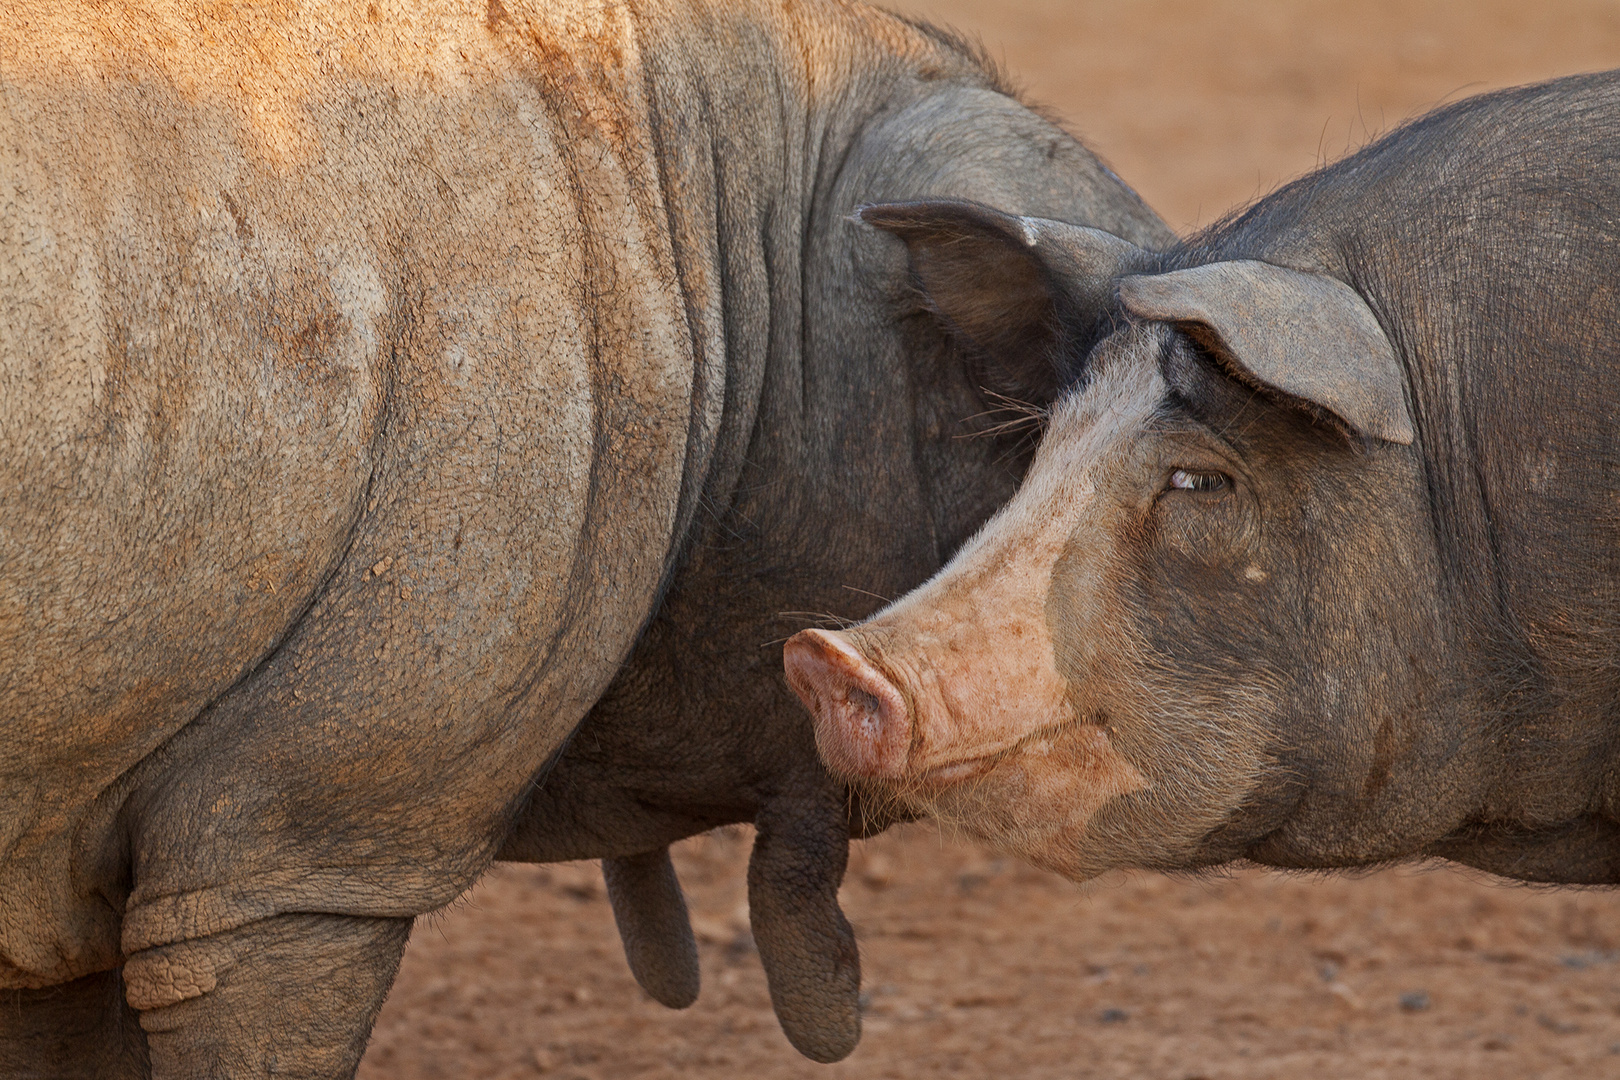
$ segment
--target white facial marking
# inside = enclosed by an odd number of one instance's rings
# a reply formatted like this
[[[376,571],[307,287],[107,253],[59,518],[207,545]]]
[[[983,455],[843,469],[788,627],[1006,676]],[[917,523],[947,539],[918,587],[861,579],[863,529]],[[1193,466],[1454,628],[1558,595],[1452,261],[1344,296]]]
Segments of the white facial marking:
[[[1011,750],[1041,758],[1056,752],[1047,739],[1019,746],[1037,733],[1074,723],[1076,717],[1069,686],[1058,668],[1045,610],[1053,573],[1077,527],[1096,514],[1097,481],[1118,448],[1143,430],[1162,401],[1165,389],[1156,364],[1136,363],[1097,372],[1090,387],[1058,404],[1025,483],[1011,502],[977,534],[933,580],[873,618],[868,625],[876,635],[891,627],[901,636],[885,638],[884,663],[889,676],[906,685],[914,726],[909,768],[935,782],[956,780],[979,770],[968,765]],[[1118,769],[1143,782],[1128,764],[1119,760]]]
[[[1266,580],[1268,576],[1266,572],[1256,565],[1250,565],[1245,569],[1244,574],[1245,578],[1254,582],[1262,582]]]

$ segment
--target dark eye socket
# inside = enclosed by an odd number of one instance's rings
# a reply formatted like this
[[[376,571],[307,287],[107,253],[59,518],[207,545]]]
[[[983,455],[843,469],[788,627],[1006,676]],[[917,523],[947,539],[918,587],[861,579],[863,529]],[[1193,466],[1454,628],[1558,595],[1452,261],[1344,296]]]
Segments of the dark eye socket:
[[[1217,492],[1230,488],[1230,479],[1223,473],[1211,471],[1202,471],[1178,468],[1171,472],[1168,482],[1168,489],[1202,492]]]

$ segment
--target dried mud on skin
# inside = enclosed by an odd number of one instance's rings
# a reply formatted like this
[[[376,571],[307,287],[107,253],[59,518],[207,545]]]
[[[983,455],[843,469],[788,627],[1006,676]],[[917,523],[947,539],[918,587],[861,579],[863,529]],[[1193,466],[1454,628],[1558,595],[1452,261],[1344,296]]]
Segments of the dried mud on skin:
[[[693,1009],[673,1013],[649,1001],[628,975],[595,864],[498,867],[454,909],[420,923],[359,1075],[366,1080],[434,1078],[865,1078],[982,1077],[1191,1079],[1620,1077],[1620,893],[1517,888],[1453,870],[1398,869],[1359,877],[1291,877],[1250,870],[1197,881],[1138,874],[1080,888],[915,825],[855,846],[843,899],[862,946],[867,1001],[863,1044],[847,1062],[821,1067],[797,1056],[778,1030],[747,930],[744,873],[750,833],[740,828],[694,839],[675,849],[700,941],[704,991]],[[896,0],[892,5],[979,34],[1032,98],[1050,107],[1184,233],[1439,102],[1486,89],[1620,64],[1620,7],[1603,2],[1241,2],[1237,0]]]

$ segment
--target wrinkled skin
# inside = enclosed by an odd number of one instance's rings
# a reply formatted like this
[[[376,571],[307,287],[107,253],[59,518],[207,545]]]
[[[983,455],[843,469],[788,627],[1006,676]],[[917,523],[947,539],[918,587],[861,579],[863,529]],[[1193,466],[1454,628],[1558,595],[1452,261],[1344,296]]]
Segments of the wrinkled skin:
[[[1620,285],[1613,253],[1620,226],[1620,76],[1607,73],[1504,92],[1453,105],[1272,196],[1178,250],[1155,257],[1085,230],[1001,217],[983,208],[934,206],[1002,252],[975,295],[943,272],[931,286],[942,310],[1038,309],[1030,290],[1060,296],[1076,252],[1116,264],[1115,326],[1050,412],[1040,450],[1017,496],[931,582],[845,632],[805,631],[786,646],[788,676],[816,717],[818,741],[831,768],[907,813],[930,813],[1077,880],[1117,867],[1196,868],[1240,857],[1279,867],[1328,868],[1438,855],[1520,880],[1620,883],[1620,637],[1620,445],[1610,405],[1620,393]],[[922,266],[951,257],[918,207],[882,212]]]
[[[0,176],[0,709],[0,1071],[8,1075],[351,1075],[416,915],[450,902],[495,858],[610,856],[609,878],[637,976],[665,1001],[690,1000],[678,889],[663,870],[664,844],[723,821],[754,820],[761,830],[751,881],[756,932],[788,1034],[812,1056],[840,1057],[858,1034],[854,945],[835,903],[850,823],[845,790],[822,770],[775,653],[800,609],[855,617],[926,577],[1018,482],[1018,439],[958,438],[986,427],[987,389],[1028,396],[1042,379],[954,342],[911,286],[901,245],[848,219],[859,203],[953,192],[1161,243],[1164,227],[1076,142],[1011,99],[976,57],[945,37],[858,5],[485,3],[136,8],[42,4],[15,11],[0,29]]]

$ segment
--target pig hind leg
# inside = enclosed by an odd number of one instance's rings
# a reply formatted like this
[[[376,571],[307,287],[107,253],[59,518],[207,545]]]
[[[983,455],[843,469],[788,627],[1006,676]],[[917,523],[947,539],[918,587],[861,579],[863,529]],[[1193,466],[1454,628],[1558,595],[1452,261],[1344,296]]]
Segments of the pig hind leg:
[[[0,1077],[59,1080],[131,1080],[148,1076],[147,1042],[134,1011],[126,1005],[120,972],[114,970],[91,975],[65,984],[38,989],[12,989],[0,991]]]
[[[141,986],[131,992],[131,1004],[142,1005],[142,996],[161,998],[165,984],[187,987],[168,996],[204,987],[202,992],[171,1003],[148,1004],[139,1017],[150,1044],[152,1074],[157,1080],[280,1075],[337,1080],[354,1075],[377,1015],[396,974],[413,920],[406,918],[369,918],[314,914],[288,914],[252,923],[230,932],[147,951],[130,959],[143,965]]]

